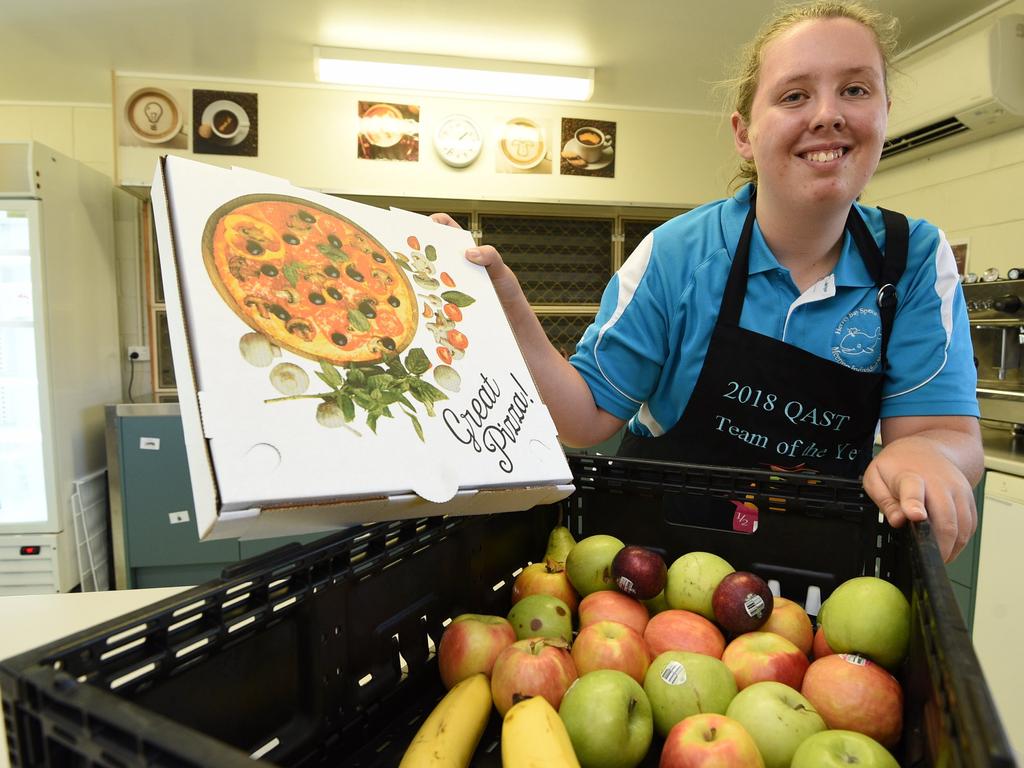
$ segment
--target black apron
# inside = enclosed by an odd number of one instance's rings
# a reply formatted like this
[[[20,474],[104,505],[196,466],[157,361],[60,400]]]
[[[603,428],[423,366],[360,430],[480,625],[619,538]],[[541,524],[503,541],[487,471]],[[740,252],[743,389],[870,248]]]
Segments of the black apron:
[[[886,231],[885,258],[854,206],[845,223],[869,272],[879,289],[877,297],[881,322],[881,358],[878,372],[860,372],[776,339],[739,327],[747,283],[750,245],[755,217],[755,201],[753,197],[733,261],[716,323],[701,372],[681,419],[660,437],[640,437],[627,429],[618,455],[681,462],[773,470],[813,472],[846,477],[860,477],[872,457],[875,430],[879,419],[886,350],[896,308],[896,285],[905,268],[909,234],[905,216],[882,209]]]

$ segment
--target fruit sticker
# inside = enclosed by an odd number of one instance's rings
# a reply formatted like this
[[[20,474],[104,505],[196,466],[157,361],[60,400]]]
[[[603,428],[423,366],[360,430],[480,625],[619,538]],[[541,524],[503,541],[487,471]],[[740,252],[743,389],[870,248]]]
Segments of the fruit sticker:
[[[677,661],[670,661],[662,671],[660,675],[661,679],[670,685],[684,685],[687,681],[687,676],[685,668],[683,664]]]

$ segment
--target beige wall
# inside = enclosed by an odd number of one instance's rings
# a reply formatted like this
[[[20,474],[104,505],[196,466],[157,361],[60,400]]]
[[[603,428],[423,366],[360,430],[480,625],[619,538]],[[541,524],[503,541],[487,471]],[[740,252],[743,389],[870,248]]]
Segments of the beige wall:
[[[735,165],[728,123],[716,115],[659,111],[642,111],[569,104],[523,103],[418,96],[414,94],[375,94],[335,88],[205,82],[116,76],[114,117],[119,133],[132,140],[123,116],[123,105],[138,88],[155,85],[174,95],[189,114],[192,88],[257,93],[259,108],[259,157],[192,155],[187,151],[148,146],[119,146],[117,152],[117,179],[125,185],[149,185],[158,155],[170,152],[214,164],[237,165],[284,178],[299,186],[338,194],[398,196],[482,200],[549,201],[604,204],[631,204],[682,207],[695,205],[721,196]],[[418,162],[373,161],[357,159],[357,102],[379,100],[420,106],[420,150]],[[558,175],[560,117],[614,121],[616,126],[614,179]],[[496,170],[498,133],[508,119],[527,116],[547,128],[554,173],[501,173]],[[484,152],[472,166],[457,170],[444,165],[433,150],[432,136],[441,119],[455,112],[470,116],[486,135]]]
[[[933,145],[937,151],[920,160],[879,172],[868,186],[865,195],[867,201],[930,220],[942,229],[952,242],[968,242],[967,269],[979,274],[989,267],[996,267],[1004,277],[1009,267],[1024,266],[1024,157],[1024,128],[945,151],[940,142]],[[993,17],[989,15],[936,45],[941,46],[990,23]],[[999,11],[999,15],[1024,12],[1024,0],[1017,0]]]

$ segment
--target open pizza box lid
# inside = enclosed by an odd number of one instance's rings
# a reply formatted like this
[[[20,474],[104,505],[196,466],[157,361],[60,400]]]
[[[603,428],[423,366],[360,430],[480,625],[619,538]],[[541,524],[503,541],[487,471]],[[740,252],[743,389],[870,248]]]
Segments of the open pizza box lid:
[[[152,188],[152,202],[167,309],[167,318],[200,538],[258,538],[314,532],[387,519],[515,511],[564,498],[575,489],[552,420],[537,391],[485,270],[463,258],[473,241],[469,233],[405,211],[382,209],[291,186],[288,181],[240,169],[225,169],[170,156],[159,163]]]

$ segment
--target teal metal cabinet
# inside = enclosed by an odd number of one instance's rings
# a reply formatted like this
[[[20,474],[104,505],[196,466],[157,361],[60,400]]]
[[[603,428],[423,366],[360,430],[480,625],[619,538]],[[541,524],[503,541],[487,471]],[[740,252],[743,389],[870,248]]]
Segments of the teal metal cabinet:
[[[239,559],[238,540],[199,541],[181,423],[177,404],[122,405],[107,406],[107,445],[111,490],[112,543],[114,552],[115,582],[117,589],[198,584],[218,576],[223,568]]]
[[[223,568],[238,561],[294,541],[303,543],[325,535],[319,534],[241,542],[234,540],[199,541],[179,407],[176,403],[158,404],[123,404],[107,406],[107,445],[111,508],[111,532],[116,585],[118,589],[199,584],[219,576]]]

